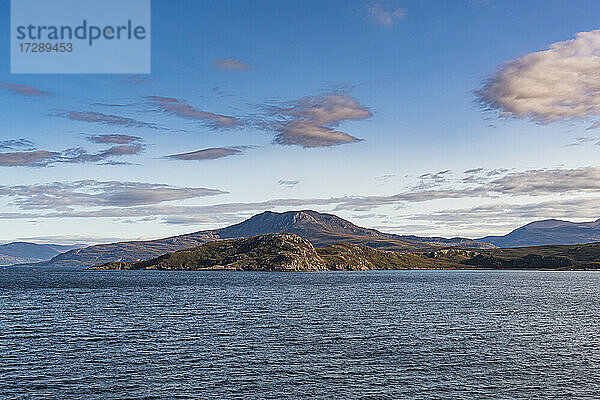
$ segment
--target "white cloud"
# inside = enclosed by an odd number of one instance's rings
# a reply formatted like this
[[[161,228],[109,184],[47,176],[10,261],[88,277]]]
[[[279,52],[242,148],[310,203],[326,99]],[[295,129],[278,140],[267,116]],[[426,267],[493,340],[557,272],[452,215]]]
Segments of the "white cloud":
[[[166,202],[218,195],[226,193],[222,190],[199,187],[178,187],[165,184],[158,184],[138,182],[103,181],[87,180],[72,182],[56,182],[48,184],[34,185],[0,186],[0,196],[12,199],[12,203],[23,210],[54,210],[62,212],[72,210],[72,207],[113,207],[117,213],[123,212],[123,207],[158,204]]]
[[[480,101],[486,108],[499,111],[501,116],[524,118],[543,123],[565,120],[573,120],[586,119],[600,115],[600,29],[587,32],[578,33],[575,39],[551,44],[549,49],[531,53],[502,65],[497,72],[486,81],[482,89],[476,92]]]
[[[0,194],[16,211],[0,213],[0,218],[11,219],[90,218],[114,218],[124,222],[123,217],[138,221],[148,217],[167,224],[223,224],[235,222],[259,212],[270,210],[312,209],[343,214],[381,214],[381,207],[402,207],[402,211],[393,214],[387,213],[386,230],[406,233],[449,235],[483,236],[517,226],[535,219],[556,218],[579,219],[595,219],[599,217],[597,207],[600,190],[600,167],[585,168],[518,171],[488,177],[485,169],[476,169],[483,181],[466,184],[458,177],[446,180],[442,189],[408,189],[392,195],[370,195],[321,198],[281,198],[255,202],[194,205],[170,203],[179,200],[188,200],[224,194],[221,190],[196,187],[191,188],[134,182],[108,182],[88,181],[22,186],[0,186]],[[417,221],[428,228],[420,231],[408,232],[400,224]],[[451,176],[451,172],[444,170],[427,176]],[[413,207],[409,204],[429,202],[426,206]],[[282,180],[280,184],[291,185],[292,181]],[[464,208],[468,203],[477,204],[471,208]],[[489,200],[491,204],[481,204],[484,199]],[[384,223],[384,217],[377,217]]]
[[[384,26],[392,26],[398,21],[404,19],[406,15],[406,11],[404,9],[397,7],[388,7],[380,2],[367,6],[366,10],[369,17],[374,23]]]
[[[306,148],[313,147],[324,147],[356,142],[362,140],[336,129],[342,122],[350,120],[361,120],[373,116],[370,110],[346,93],[331,93],[317,96],[307,96],[280,106],[267,107],[271,116],[279,119],[278,121],[264,124],[263,128],[276,131],[275,143],[283,145],[299,145]]]

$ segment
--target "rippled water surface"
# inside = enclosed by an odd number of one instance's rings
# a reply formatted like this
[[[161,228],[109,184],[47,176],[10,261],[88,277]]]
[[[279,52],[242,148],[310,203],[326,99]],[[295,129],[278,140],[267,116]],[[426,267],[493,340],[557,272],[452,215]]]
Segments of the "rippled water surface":
[[[299,273],[111,271],[46,268],[0,268],[0,399],[103,399],[350,398],[378,399],[419,398],[600,398],[600,272],[426,271]]]

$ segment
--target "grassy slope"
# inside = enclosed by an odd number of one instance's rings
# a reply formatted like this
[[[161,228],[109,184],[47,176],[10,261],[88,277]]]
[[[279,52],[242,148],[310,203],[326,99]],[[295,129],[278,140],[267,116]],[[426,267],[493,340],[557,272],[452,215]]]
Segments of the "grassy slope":
[[[149,269],[172,270],[245,270],[284,271],[326,270],[325,264],[309,242],[295,235],[287,234],[271,234],[239,239],[233,239],[211,242],[194,248],[166,254],[157,258],[145,261],[121,262],[113,262],[93,267],[93,269]]]
[[[95,269],[159,269],[192,270],[215,269],[283,271],[402,269],[466,269],[481,268],[504,269],[600,269],[600,244],[594,244],[571,246],[545,246],[522,248],[480,250],[451,247],[425,252],[400,252],[388,251],[351,243],[340,243],[315,249],[310,242],[293,234],[267,234],[241,239],[232,239],[213,242],[189,249],[166,254],[157,258],[145,261],[123,262],[114,262],[95,267]]]
[[[374,249],[368,246],[345,243],[341,243],[316,249],[318,254],[323,258],[329,270],[363,270],[386,269],[406,269],[425,268],[438,269],[444,267],[444,263],[438,260],[407,252],[397,252]]]
[[[268,234],[242,239],[232,239],[213,242],[189,249],[166,254],[150,260],[125,262],[113,262],[92,267],[95,269],[148,269],[171,270],[254,270],[277,271],[342,270],[401,269],[418,268],[431,268],[438,269],[449,266],[447,260],[442,261],[411,253],[379,250],[366,246],[347,243],[332,245],[315,249],[311,243],[293,234]]]

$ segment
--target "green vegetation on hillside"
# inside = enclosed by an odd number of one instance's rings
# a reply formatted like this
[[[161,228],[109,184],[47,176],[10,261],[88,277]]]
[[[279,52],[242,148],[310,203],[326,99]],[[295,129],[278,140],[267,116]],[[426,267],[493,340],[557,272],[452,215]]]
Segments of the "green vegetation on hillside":
[[[348,243],[335,244],[315,249],[310,242],[294,234],[279,233],[255,236],[248,238],[220,240],[189,249],[166,254],[156,258],[144,261],[113,262],[91,267],[95,269],[128,269],[183,270],[241,270],[274,271],[372,270],[381,269],[600,269],[600,244],[594,244],[575,246],[545,246],[526,248],[480,250],[451,247],[425,252],[398,252],[376,249],[363,245]]]
[[[467,246],[477,248],[492,248],[492,245],[462,238],[449,239],[398,235],[383,233],[376,230],[360,227],[334,215],[305,210],[281,213],[265,212],[256,215],[240,223],[219,229],[196,232],[189,234],[148,241],[134,241],[97,245],[71,251],[56,256],[47,264],[56,266],[101,264],[109,262],[146,260],[170,252],[188,249],[205,243],[227,239],[246,238],[259,235],[277,233],[295,234],[309,241],[315,246],[320,247],[341,243],[349,243],[360,244],[379,249],[399,251],[418,251],[429,250],[442,246]]]
[[[250,270],[273,271],[301,271],[326,270],[325,264],[308,241],[292,234],[271,234],[239,239],[231,239],[212,242],[190,249],[167,254],[157,258],[145,261],[119,262],[113,262],[93,267],[93,269],[146,269],[169,270]]]

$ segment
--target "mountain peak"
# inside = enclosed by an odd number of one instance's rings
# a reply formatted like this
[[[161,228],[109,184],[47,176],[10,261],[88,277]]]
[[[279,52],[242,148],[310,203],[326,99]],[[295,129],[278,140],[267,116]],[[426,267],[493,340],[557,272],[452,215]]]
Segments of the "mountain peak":
[[[331,214],[323,213],[311,210],[278,212],[266,211],[256,215],[238,224],[228,227],[216,230],[215,233],[224,238],[231,238],[273,233],[291,233],[305,236],[310,233],[317,232],[324,232],[349,234],[358,234],[372,236],[376,231],[369,229],[359,227],[341,218]]]
[[[525,225],[519,229],[530,227],[543,228],[553,228],[559,226],[564,226],[574,224],[571,222],[562,220],[554,219],[548,219],[544,220],[534,221],[530,223]]]

